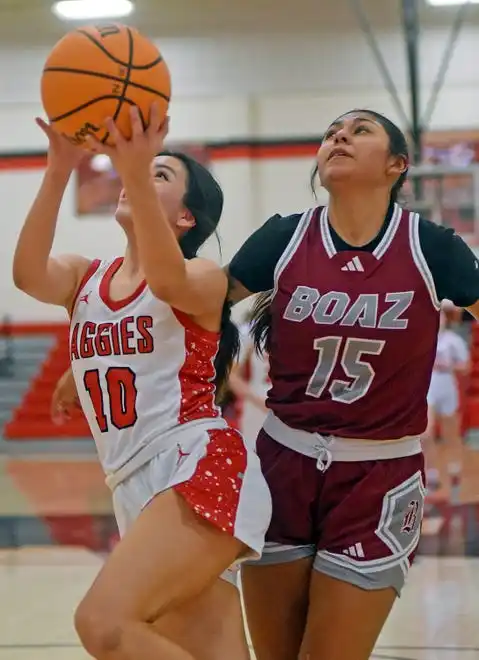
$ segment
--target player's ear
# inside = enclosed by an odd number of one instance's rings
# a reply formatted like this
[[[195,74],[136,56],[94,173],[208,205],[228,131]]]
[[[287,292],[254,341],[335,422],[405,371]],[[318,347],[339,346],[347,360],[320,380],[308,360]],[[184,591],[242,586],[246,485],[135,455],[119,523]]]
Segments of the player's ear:
[[[395,179],[399,179],[402,174],[407,171],[408,167],[408,162],[407,158],[403,155],[391,155],[388,160],[387,172],[390,177]]]
[[[185,208],[181,213],[177,222],[177,226],[181,229],[188,230],[192,228],[196,225],[196,221],[194,217],[189,210]]]

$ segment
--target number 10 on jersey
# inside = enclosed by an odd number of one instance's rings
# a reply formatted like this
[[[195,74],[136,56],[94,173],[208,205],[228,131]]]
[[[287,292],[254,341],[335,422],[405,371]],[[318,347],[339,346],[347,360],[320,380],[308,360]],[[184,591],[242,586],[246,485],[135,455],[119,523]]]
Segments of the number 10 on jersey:
[[[137,422],[136,398],[137,400],[136,375],[129,367],[110,367],[102,377],[97,369],[86,371],[84,375],[84,385],[90,397],[99,429],[103,433],[109,431],[111,425],[119,430],[131,427]]]
[[[369,362],[361,358],[366,355],[380,355],[385,345],[385,341],[354,338],[347,338],[331,336],[314,339],[313,349],[319,353],[316,367],[306,389],[306,394],[319,399],[326,389],[334,401],[347,404],[354,403],[366,395],[375,377],[375,371]],[[349,380],[331,379],[332,373],[339,363],[345,375]]]

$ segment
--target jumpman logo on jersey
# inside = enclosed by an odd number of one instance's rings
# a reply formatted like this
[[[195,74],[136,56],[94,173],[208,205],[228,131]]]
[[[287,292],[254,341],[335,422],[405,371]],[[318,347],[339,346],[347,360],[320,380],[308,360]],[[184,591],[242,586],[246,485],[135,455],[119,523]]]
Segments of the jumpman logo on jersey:
[[[190,455],[190,452],[183,452],[183,451],[179,443],[177,443],[178,453],[177,466],[179,465],[182,460],[186,457]]]
[[[79,298],[79,303],[84,302],[82,303],[88,304],[89,302],[89,296],[91,292],[88,292]]]

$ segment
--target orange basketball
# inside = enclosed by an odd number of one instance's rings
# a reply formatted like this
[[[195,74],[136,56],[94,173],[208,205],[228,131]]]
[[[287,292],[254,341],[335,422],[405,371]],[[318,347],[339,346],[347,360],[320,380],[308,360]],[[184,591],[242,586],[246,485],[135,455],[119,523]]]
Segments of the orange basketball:
[[[90,26],[71,31],[56,44],[45,63],[41,81],[41,94],[43,106],[51,124],[74,144],[82,145],[89,133],[105,143],[111,144],[103,122],[108,117],[112,117],[125,138],[131,137],[130,108],[134,105],[138,107],[145,127],[148,123],[149,110],[153,102],[158,102],[162,116],[166,117],[171,93],[171,82],[168,68],[156,46],[134,28],[119,23],[95,27]]]

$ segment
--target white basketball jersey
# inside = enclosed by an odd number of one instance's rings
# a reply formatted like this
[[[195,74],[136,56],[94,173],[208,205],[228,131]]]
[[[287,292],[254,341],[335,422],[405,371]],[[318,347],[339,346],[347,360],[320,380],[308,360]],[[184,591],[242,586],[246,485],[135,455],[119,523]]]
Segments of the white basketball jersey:
[[[271,386],[271,382],[269,378],[269,362],[267,358],[259,355],[253,350],[249,359],[250,378],[249,380],[251,388],[255,394],[266,400],[267,393]]]
[[[210,332],[199,327],[187,316],[154,297],[144,281],[129,298],[119,301],[112,300],[109,295],[111,280],[122,264],[122,257],[111,261],[94,262],[82,282],[72,312],[70,335],[70,352],[72,367],[80,401],[96,443],[102,465],[106,473],[116,472],[146,445],[177,426],[201,419],[218,417],[220,413],[214,402],[214,360],[219,346],[219,333]]]
[[[463,338],[453,331],[448,329],[439,330],[434,369],[453,371],[455,366],[461,363],[467,362],[469,357],[469,353],[467,345]]]
[[[249,329],[246,325],[241,328],[241,346],[240,361],[248,374],[248,384],[254,394],[265,402],[267,393],[271,386],[271,382],[269,378],[269,363],[268,358],[258,355],[254,349],[252,340],[249,334]],[[266,416],[266,412],[262,410],[251,401],[245,400],[243,404],[241,419],[241,429],[244,435],[247,440],[254,440],[262,427]]]

